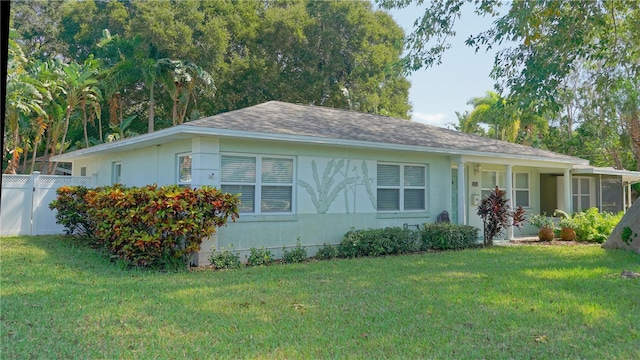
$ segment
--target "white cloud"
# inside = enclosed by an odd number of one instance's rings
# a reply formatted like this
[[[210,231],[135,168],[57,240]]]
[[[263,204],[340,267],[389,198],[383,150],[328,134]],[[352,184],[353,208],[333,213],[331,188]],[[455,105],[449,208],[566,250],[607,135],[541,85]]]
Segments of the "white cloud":
[[[442,113],[430,114],[423,113],[417,112],[413,112],[411,120],[413,121],[421,123],[440,127],[447,128],[447,124],[452,121],[448,120],[446,115]]]

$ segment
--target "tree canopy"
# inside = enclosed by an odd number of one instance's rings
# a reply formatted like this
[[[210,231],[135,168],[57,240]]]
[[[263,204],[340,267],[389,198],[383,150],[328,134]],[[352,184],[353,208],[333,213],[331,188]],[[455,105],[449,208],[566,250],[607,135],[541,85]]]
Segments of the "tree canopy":
[[[508,2],[497,0],[452,0],[425,2],[416,0],[425,9],[424,14],[416,19],[413,32],[407,36],[406,46],[408,53],[405,58],[406,70],[411,71],[441,63],[441,56],[450,46],[447,39],[456,34],[456,23],[462,20],[464,9],[472,9],[477,16],[488,16],[494,19],[492,26],[485,31],[469,36],[465,43],[478,51],[499,47],[491,75],[496,81],[496,90],[521,109],[543,115],[558,125],[558,134],[565,134],[570,138],[575,127],[585,124],[585,128],[592,127],[596,117],[601,129],[611,129],[610,135],[603,131],[591,140],[601,139],[601,143],[617,143],[632,152],[635,158],[635,164],[623,164],[610,157],[606,165],[640,167],[640,121],[638,117],[640,101],[640,1],[604,0],[581,1],[567,0],[537,0]],[[383,8],[404,8],[414,1],[409,0],[377,0]],[[594,151],[605,151],[600,143]],[[597,158],[599,154],[591,153],[587,158]],[[558,146],[555,150],[569,150]]]
[[[31,98],[32,104],[24,104],[12,119],[22,119],[24,132],[13,132],[7,137],[19,159],[23,148],[31,150],[32,158],[44,153],[45,158],[72,149],[170,126],[192,120],[273,100],[333,107],[408,118],[411,110],[408,100],[409,83],[401,65],[404,36],[403,31],[386,12],[373,9],[371,2],[318,2],[309,0],[221,1],[69,1],[55,2],[37,1],[13,1],[11,25],[15,30],[14,44],[22,50],[24,79],[47,75],[52,88]],[[36,120],[38,113],[45,120],[41,136],[46,142],[35,141],[37,131],[26,132]],[[41,112],[26,110],[41,107]]]

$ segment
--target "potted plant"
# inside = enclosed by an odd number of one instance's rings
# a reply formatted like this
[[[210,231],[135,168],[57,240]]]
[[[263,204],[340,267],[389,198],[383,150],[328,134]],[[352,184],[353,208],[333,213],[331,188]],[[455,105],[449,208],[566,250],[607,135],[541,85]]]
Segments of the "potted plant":
[[[536,214],[529,219],[529,223],[539,228],[538,236],[540,241],[549,241],[553,240],[555,236],[554,231],[554,223],[552,218],[546,216],[546,214]]]
[[[576,238],[576,231],[577,223],[572,216],[565,212],[561,210],[556,209],[554,213],[554,217],[560,217],[559,225],[560,229],[560,236],[562,240],[567,241],[574,241]]]

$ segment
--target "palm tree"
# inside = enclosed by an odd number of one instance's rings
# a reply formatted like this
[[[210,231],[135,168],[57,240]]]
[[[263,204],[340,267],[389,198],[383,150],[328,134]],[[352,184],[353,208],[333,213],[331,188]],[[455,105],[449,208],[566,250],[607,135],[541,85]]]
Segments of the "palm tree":
[[[92,56],[81,65],[74,62],[67,64],[63,64],[62,82],[63,94],[63,105],[65,108],[65,117],[62,138],[56,151],[52,151],[52,154],[56,155],[62,154],[66,147],[66,139],[71,117],[75,110],[80,106],[83,111],[83,123],[86,147],[89,143],[87,133],[87,126],[86,107],[88,103],[93,109],[97,116],[99,116],[99,99],[101,99],[101,95],[97,86],[98,82],[96,68]],[[48,172],[52,173],[57,166],[56,162],[52,167],[50,163]]]
[[[479,97],[473,98],[467,103],[475,107],[466,117],[464,126],[468,127],[469,131],[473,130],[479,124],[485,124],[489,126],[489,131],[488,135],[500,140],[512,142],[519,142],[531,145],[535,142],[532,140],[540,132],[545,132],[548,126],[547,121],[533,111],[520,109],[515,102],[509,100],[492,91],[488,91],[484,97]]]
[[[101,57],[110,64],[109,71],[105,72],[103,77],[105,89],[105,96],[109,99],[110,107],[110,126],[118,126],[124,121],[121,91],[127,87],[134,87],[142,81],[149,92],[148,132],[154,132],[155,114],[155,85],[158,74],[158,61],[151,56],[151,49],[143,44],[140,38],[124,39],[117,35],[112,36],[106,28],[97,47],[103,50]]]
[[[161,59],[157,62],[162,74],[162,81],[173,102],[172,115],[173,126],[184,123],[188,106],[190,101],[196,102],[196,94],[207,96],[212,96],[215,92],[215,88],[213,79],[211,75],[193,62],[168,59]]]
[[[7,120],[8,128],[10,132],[10,145],[13,149],[9,151],[12,156],[5,171],[7,173],[16,173],[20,161],[20,157],[24,150],[21,146],[21,137],[20,118],[34,113],[40,115],[44,113],[41,106],[43,98],[42,94],[38,89],[38,85],[37,80],[30,76],[25,67],[27,60],[20,46],[14,40],[9,39],[7,70],[6,101]],[[3,159],[6,155],[6,147],[3,151]]]

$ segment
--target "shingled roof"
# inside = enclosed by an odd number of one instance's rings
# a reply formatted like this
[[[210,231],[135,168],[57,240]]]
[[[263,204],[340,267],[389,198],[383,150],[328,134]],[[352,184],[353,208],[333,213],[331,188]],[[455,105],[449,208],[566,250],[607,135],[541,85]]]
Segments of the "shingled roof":
[[[436,149],[447,149],[454,153],[475,152],[516,155],[568,162],[586,163],[586,160],[549,151],[446,129],[402,119],[385,116],[317,106],[294,104],[276,101],[270,101],[258,105],[213,116],[183,124],[187,126],[203,127],[245,132],[300,136],[337,140],[360,141],[374,143],[413,146]]]
[[[130,151],[145,146],[159,145],[175,139],[187,139],[197,135],[286,141],[366,148],[394,149],[458,155],[492,156],[498,158],[508,158],[554,162],[577,165],[589,165],[587,160],[549,151],[459,132],[402,119],[385,116],[317,106],[294,104],[276,101],[270,101],[261,104],[212,116],[158,131],[78,150],[53,157],[52,161],[70,161],[106,152]]]

